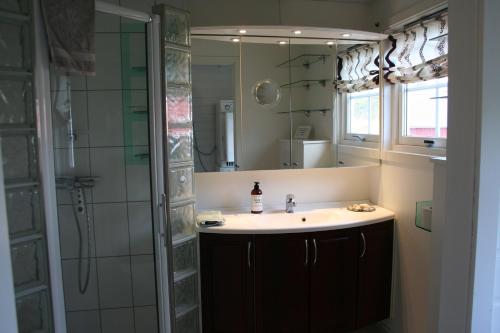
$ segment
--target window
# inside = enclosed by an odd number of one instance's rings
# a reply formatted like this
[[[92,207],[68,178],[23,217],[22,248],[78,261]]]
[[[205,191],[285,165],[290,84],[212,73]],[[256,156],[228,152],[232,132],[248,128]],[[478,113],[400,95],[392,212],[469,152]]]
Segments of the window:
[[[379,114],[379,88],[375,89],[360,91],[346,94],[346,106],[345,129],[344,139],[348,140],[371,141],[378,141],[380,127]]]
[[[402,85],[402,96],[400,110],[399,125],[399,143],[405,145],[412,145],[442,148],[446,146],[447,128],[447,115],[448,77],[405,84]]]

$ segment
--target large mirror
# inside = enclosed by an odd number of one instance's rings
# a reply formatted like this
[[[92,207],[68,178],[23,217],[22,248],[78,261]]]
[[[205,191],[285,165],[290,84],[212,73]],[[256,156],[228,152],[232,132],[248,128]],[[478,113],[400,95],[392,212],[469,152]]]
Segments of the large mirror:
[[[380,128],[378,73],[378,42],[317,37],[275,37],[260,35],[217,34],[204,32],[192,34],[192,62],[194,149],[196,172],[221,172],[257,170],[339,167],[376,164],[379,160],[378,132]]]

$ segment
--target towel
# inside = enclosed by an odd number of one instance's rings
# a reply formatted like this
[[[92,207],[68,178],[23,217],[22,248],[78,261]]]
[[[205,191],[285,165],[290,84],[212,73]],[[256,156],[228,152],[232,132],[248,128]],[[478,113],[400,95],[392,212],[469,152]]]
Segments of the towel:
[[[204,212],[199,212],[197,216],[197,223],[201,226],[219,226],[224,224],[224,218],[221,212],[222,211],[202,211]]]
[[[42,0],[41,2],[50,55],[51,65],[59,72],[95,76],[95,35],[94,31],[95,17],[95,1],[87,0]]]

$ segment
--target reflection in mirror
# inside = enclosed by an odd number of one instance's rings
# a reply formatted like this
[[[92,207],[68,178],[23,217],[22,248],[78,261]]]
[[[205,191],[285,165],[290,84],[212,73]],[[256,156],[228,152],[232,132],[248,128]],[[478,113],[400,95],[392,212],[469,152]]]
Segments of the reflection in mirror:
[[[324,40],[293,38],[290,45],[290,57],[288,61],[290,65],[291,79],[288,86],[291,91],[291,121],[293,137],[291,146],[292,154],[291,165],[282,168],[317,168],[332,167],[336,165],[336,155],[334,151],[334,126],[335,122],[334,115],[334,79],[336,52],[336,46]],[[287,149],[290,139],[282,141],[282,149]],[[306,127],[307,131],[302,131]]]
[[[192,95],[193,112],[195,172],[234,171],[236,167],[235,147],[236,129],[235,122],[237,121],[240,102],[239,75],[240,51],[239,43],[233,41],[228,36],[218,40],[197,38],[192,39]]]
[[[271,79],[264,79],[266,80],[259,81],[255,84],[252,90],[253,95],[258,104],[265,106],[273,106],[280,102],[279,101],[281,97],[280,87],[278,83],[277,83]]]
[[[337,60],[337,69],[338,75],[336,87],[338,99],[339,121],[338,162],[338,166],[359,166],[378,165],[380,158],[380,109],[381,105],[379,83],[380,79],[379,70],[379,53],[380,47],[378,43],[371,43],[346,47],[340,47]]]
[[[252,36],[208,35],[192,35],[192,53],[193,111],[195,172],[209,172],[303,168],[317,168],[379,164],[380,105],[378,84],[379,76],[378,60],[379,46],[378,42],[360,45],[358,41]]]

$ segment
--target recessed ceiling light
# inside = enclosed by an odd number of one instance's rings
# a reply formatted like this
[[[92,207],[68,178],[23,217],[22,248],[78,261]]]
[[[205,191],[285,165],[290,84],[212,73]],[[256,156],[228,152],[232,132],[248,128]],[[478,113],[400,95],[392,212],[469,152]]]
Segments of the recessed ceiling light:
[[[240,40],[239,38],[232,38],[231,41],[236,43],[237,42],[241,41]]]
[[[240,28],[239,33],[243,34],[247,33],[247,30],[245,29],[241,29]]]
[[[279,41],[277,42],[281,45],[284,45],[288,43],[285,41]]]
[[[332,41],[327,41],[326,44],[329,45],[334,45],[334,42]]]
[[[349,33],[344,33],[343,32],[342,37],[346,38],[351,36],[351,34]]]
[[[298,35],[302,34],[302,31],[301,30],[295,30],[292,32],[296,35]]]

